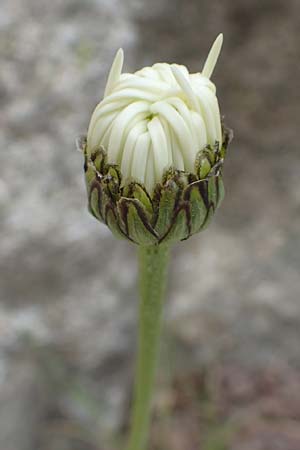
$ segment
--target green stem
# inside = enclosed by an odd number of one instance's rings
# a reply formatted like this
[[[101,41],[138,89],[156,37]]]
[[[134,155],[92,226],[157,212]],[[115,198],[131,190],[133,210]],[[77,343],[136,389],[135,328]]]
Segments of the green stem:
[[[155,375],[156,362],[158,354],[159,346],[163,299],[165,290],[168,260],[169,251],[169,247],[160,245],[139,247],[139,272],[140,294],[139,325],[139,329],[137,367],[132,417],[131,430],[128,445],[128,450],[145,450],[147,441],[151,410],[151,401]]]

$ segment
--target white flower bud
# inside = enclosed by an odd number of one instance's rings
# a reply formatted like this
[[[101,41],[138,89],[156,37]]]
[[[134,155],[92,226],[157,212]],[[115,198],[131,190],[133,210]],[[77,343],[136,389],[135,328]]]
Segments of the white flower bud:
[[[215,85],[210,80],[222,46],[223,37],[221,33],[215,41],[210,51],[201,73],[190,74],[185,66],[175,64],[159,63],[144,68],[132,74],[122,73],[123,59],[123,51],[119,49],[113,62],[105,89],[104,98],[95,109],[90,122],[87,138],[87,154],[91,155],[101,145],[107,152],[108,163],[120,165],[123,183],[134,181],[144,184],[148,192],[152,192],[156,183],[160,181],[164,172],[171,167],[188,172],[194,172],[196,155],[208,145],[222,145],[222,132],[220,114]]]

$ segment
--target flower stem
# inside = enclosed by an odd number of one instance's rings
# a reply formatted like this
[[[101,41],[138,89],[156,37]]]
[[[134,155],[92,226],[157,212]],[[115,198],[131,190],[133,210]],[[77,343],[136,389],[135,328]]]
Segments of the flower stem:
[[[151,246],[139,246],[139,272],[140,294],[139,323],[138,351],[136,375],[133,407],[131,429],[127,450],[145,450],[147,442],[151,410],[151,401],[155,375],[156,362],[158,354],[159,346],[163,299],[165,290],[168,260],[169,251],[169,247],[164,245],[155,245]]]

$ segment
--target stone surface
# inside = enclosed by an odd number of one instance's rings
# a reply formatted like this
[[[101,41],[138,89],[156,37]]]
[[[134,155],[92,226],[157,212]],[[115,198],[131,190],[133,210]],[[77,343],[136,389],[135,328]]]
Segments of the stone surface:
[[[0,87],[1,108],[0,201],[1,258],[0,263],[0,399],[14,406],[7,410],[2,401],[0,415],[7,414],[12,431],[16,410],[31,406],[31,414],[24,426],[15,425],[16,441],[7,442],[6,422],[0,421],[0,450],[11,450],[95,449],[78,431],[99,428],[101,434],[96,440],[101,446],[126,418],[135,343],[136,305],[136,271],[135,248],[124,242],[116,241],[105,228],[97,223],[87,212],[81,155],[75,151],[75,138],[86,130],[91,112],[101,96],[109,66],[117,47],[125,48],[125,68],[131,70],[161,60],[186,64],[192,70],[200,70],[210,44],[219,31],[224,31],[225,44],[214,78],[227,124],[235,130],[235,136],[225,167],[226,199],[213,224],[206,232],[174,248],[171,267],[163,351],[168,351],[170,368],[209,365],[216,360],[263,367],[283,362],[299,368],[300,308],[300,238],[300,191],[298,138],[300,73],[299,60],[299,23],[300,5],[298,0],[230,1],[154,1],[112,0],[65,1],[3,0],[1,4]],[[41,428],[37,434],[41,408],[43,422],[67,424],[52,442]],[[23,385],[19,376],[3,377],[21,363],[24,354],[28,356],[28,376]],[[33,378],[44,386],[43,401],[36,401]],[[72,433],[82,436],[75,442],[63,437]]]

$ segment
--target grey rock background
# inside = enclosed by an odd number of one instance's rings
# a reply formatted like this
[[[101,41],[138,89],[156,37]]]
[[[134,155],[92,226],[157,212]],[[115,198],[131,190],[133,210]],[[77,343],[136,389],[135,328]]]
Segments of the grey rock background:
[[[65,0],[2,0],[0,18],[0,96],[1,100],[0,209],[1,242],[0,247],[0,450],[83,450],[108,448],[108,443],[126,420],[134,358],[137,296],[135,248],[124,242],[114,240],[108,231],[87,214],[82,169],[82,156],[75,151],[75,138],[86,130],[91,112],[101,96],[107,73],[116,49],[121,46],[125,49],[125,68],[130,71],[159,60],[183,63],[193,71],[201,68],[209,47],[217,33],[224,31],[225,43],[214,77],[227,124],[234,129],[235,135],[225,167],[226,198],[211,228],[173,249],[163,350],[169,356],[162,369],[169,373],[183,367],[197,367],[223,361],[253,367],[284,365],[299,368],[300,312],[300,241],[299,112],[300,70],[299,61],[300,43],[299,26],[300,4],[298,0],[202,1]]]

